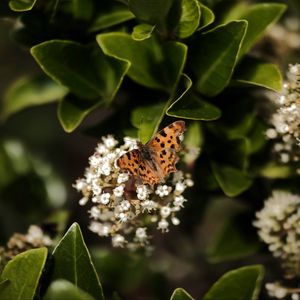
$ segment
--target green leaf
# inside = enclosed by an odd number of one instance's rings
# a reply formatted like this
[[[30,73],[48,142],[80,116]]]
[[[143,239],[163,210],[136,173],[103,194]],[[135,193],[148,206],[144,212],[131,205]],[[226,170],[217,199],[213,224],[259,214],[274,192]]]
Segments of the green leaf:
[[[83,239],[79,225],[75,222],[60,241],[54,250],[53,254],[54,260],[54,265],[52,277],[52,280],[59,279],[66,279],[78,287],[91,295],[96,299],[104,299],[101,285],[87,248]]]
[[[11,10],[19,12],[26,11],[27,11],[31,10],[34,6],[37,0],[12,0],[10,1],[9,2],[9,6],[11,9]]]
[[[293,176],[293,171],[289,165],[280,165],[273,162],[269,162],[271,163],[267,163],[260,171],[260,175],[263,177],[271,179],[275,179],[282,178],[282,179],[290,177],[292,174]]]
[[[190,295],[182,288],[177,288],[177,290],[176,288],[171,296],[170,300],[193,300],[194,298]]]
[[[265,133],[268,127],[267,125],[258,120],[257,120],[253,126],[247,137],[248,145],[247,150],[248,154],[252,154],[256,153],[262,149],[267,142],[266,136]]]
[[[280,92],[282,88],[282,78],[281,73],[278,66],[274,64],[257,61],[256,59],[247,59],[243,60],[242,64],[238,67],[234,76],[235,80],[240,83],[258,86],[267,88],[272,90],[276,92]]]
[[[33,47],[30,51],[47,75],[56,81],[68,87],[70,91],[74,94],[66,97],[59,106],[58,113],[59,119],[64,129],[68,132],[73,131],[81,122],[87,114],[101,104],[109,104],[116,94],[129,67],[129,62],[104,55],[100,49],[95,47],[86,47],[74,42],[53,40],[54,41],[48,41]]]
[[[200,30],[206,27],[212,23],[214,22],[215,18],[213,11],[208,8],[208,7],[203,4],[199,2],[200,6],[201,16],[200,20],[200,24],[198,30]]]
[[[248,52],[255,43],[264,33],[269,25],[276,23],[286,9],[286,5],[277,3],[261,3],[259,4],[253,5],[248,8],[245,13],[240,16],[240,20],[241,19],[247,20],[248,24],[248,28],[244,38],[243,43],[241,49],[239,53],[239,58],[241,58],[244,54]]]
[[[128,9],[128,8],[122,5],[123,6],[118,6],[114,7],[109,11],[100,11],[98,15],[96,16],[94,21],[90,27],[89,30],[90,32],[94,32],[102,30],[122,23],[132,19],[134,18],[134,16]]]
[[[108,103],[111,101],[119,87],[122,80],[129,67],[128,63],[104,55],[100,49],[96,47],[87,47],[71,41],[59,40],[50,40],[42,43],[31,48],[31,53],[45,73],[59,83],[68,87],[71,92],[80,98],[89,99],[93,100],[99,98]]]
[[[57,114],[58,114],[58,118],[63,128],[67,132],[71,132],[78,127],[87,115],[93,110],[100,105],[105,103],[103,102],[91,101],[80,99],[75,96],[69,93],[59,104]]]
[[[164,21],[173,3],[173,0],[163,0],[165,1],[157,0],[129,0],[129,7],[130,9],[140,21],[154,25]]]
[[[251,186],[252,182],[252,181],[246,173],[238,169],[228,166],[212,163],[212,167],[213,173],[219,185],[225,194],[230,197],[234,197],[240,194],[246,190]]]
[[[215,199],[211,201],[205,214],[204,221],[201,228],[207,233],[206,252],[209,262],[216,263],[237,259],[247,256],[254,253],[258,249],[259,245],[256,236],[255,230],[253,230],[254,234],[251,236],[251,231],[252,227],[251,223],[246,223],[246,225],[241,226],[241,220],[244,220],[249,209],[244,203],[231,199]],[[246,230],[247,235],[243,234]]]
[[[163,113],[165,105],[165,103],[159,103],[154,105],[148,106],[138,107],[132,111],[131,117],[131,121],[132,125],[138,129],[138,136],[141,142],[145,144],[153,135],[157,130],[157,128],[161,120],[161,117]]]
[[[182,8],[181,15],[178,26],[177,33],[178,37],[181,38],[186,38],[193,34],[195,32],[199,25],[201,13],[200,9],[200,5],[197,0],[182,0],[182,4],[181,2]]]
[[[134,40],[139,41],[141,41],[150,38],[153,31],[155,27],[155,26],[148,24],[138,24],[140,25],[136,25],[133,29],[132,35],[131,35]]]
[[[96,299],[90,295],[70,282],[66,280],[62,279],[59,279],[53,282],[52,282],[43,298],[43,300],[57,300],[61,299],[68,300],[91,300]]]
[[[167,115],[176,117],[181,118],[196,120],[200,120],[207,121],[215,120],[221,117],[221,110],[217,107],[203,100],[197,95],[190,93],[188,93],[180,99],[175,102],[169,107],[167,111]]]
[[[199,35],[191,49],[189,64],[196,78],[195,88],[201,93],[208,96],[214,96],[221,92],[229,83],[235,66],[237,61],[238,52],[247,28],[247,21],[234,21],[227,24],[218,26],[210,31]]]
[[[5,118],[27,107],[40,105],[48,103],[59,100],[67,93],[67,89],[53,81],[43,76],[38,76],[33,78],[25,77],[15,82],[7,91],[4,97],[3,105],[3,109],[2,116]]]
[[[155,37],[151,36],[152,37],[142,41],[134,41],[129,34],[118,32],[110,33],[97,35],[97,40],[104,53],[125,61],[131,65],[128,74],[130,78],[140,84],[150,88],[171,92],[179,79],[186,60],[187,46],[181,43],[172,41],[160,44]]]
[[[261,282],[264,275],[264,268],[260,265],[256,265],[252,266],[248,266],[244,267],[234,270],[228,272],[221,277],[211,288],[204,296],[203,300],[247,300],[254,300],[258,299],[258,295],[260,290]]]
[[[0,281],[1,281],[6,279],[10,281],[4,285],[0,290],[0,299],[33,299],[46,261],[47,255],[47,248],[40,248],[38,249],[32,249],[17,255],[10,261],[7,264],[2,272]]]
[[[195,120],[203,120],[208,121],[218,119],[221,115],[221,111],[215,106],[203,100],[198,96],[190,92],[190,89],[192,85],[191,79],[184,73],[182,77],[185,82],[185,87],[181,93],[177,98],[168,108],[166,113],[170,116]]]

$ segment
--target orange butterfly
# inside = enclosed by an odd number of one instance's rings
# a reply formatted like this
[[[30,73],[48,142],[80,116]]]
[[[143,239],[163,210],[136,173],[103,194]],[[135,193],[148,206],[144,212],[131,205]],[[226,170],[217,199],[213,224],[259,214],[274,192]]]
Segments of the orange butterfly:
[[[181,120],[173,123],[156,133],[152,139],[144,145],[140,142],[138,143],[139,149],[135,149],[128,152],[121,156],[117,161],[117,165],[121,170],[128,171],[134,176],[140,179],[145,184],[153,185],[164,181],[165,177],[171,173],[177,171],[175,165],[179,159],[176,153],[181,149],[180,141],[180,137],[183,133],[185,129],[185,122]]]

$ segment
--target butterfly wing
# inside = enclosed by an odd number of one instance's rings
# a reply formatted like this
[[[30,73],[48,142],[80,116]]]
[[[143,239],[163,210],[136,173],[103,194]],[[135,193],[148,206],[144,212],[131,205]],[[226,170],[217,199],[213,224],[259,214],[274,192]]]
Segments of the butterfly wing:
[[[185,121],[176,121],[163,129],[157,133],[155,135],[146,145],[151,153],[153,160],[157,168],[161,170],[162,175],[160,176],[165,177],[171,173],[176,171],[176,167],[175,165],[179,159],[176,153],[181,149],[181,143],[180,136],[184,133],[185,127]]]
[[[139,173],[139,168],[141,161],[140,151],[138,149],[134,149],[134,150],[129,151],[121,156],[121,157],[117,159],[117,166],[121,169],[125,171],[129,171],[132,175],[137,176]]]
[[[148,184],[152,186],[162,181],[163,180],[163,176],[158,168],[156,167],[155,162],[146,160],[141,160],[139,167],[139,176],[142,181],[144,184]]]

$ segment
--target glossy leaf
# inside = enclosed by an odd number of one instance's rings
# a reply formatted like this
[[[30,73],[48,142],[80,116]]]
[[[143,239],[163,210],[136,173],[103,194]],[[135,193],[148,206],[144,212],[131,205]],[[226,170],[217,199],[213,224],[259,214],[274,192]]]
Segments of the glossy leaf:
[[[170,116],[181,118],[196,120],[200,120],[209,121],[218,119],[221,115],[221,110],[217,107],[203,100],[197,95],[190,93],[186,93],[182,98],[178,100],[174,103],[168,108],[167,113]]]
[[[153,36],[143,41],[135,41],[127,34],[118,32],[116,33],[101,34],[97,36],[97,41],[104,52],[108,55],[110,55],[126,61],[131,65],[127,75],[133,80],[140,84],[150,88],[162,90],[170,92],[173,90],[182,72],[186,58],[187,48],[184,44],[177,42],[167,42],[160,44]]]
[[[181,38],[186,38],[193,34],[195,32],[199,25],[201,13],[200,9],[200,5],[197,0],[182,0],[181,4],[182,8],[181,15],[178,26],[177,33],[178,37]]]
[[[31,52],[34,57],[46,74],[59,83],[69,88],[70,91],[80,98],[89,99],[95,99],[99,98],[108,103],[112,100],[128,68],[128,63],[104,55],[101,50],[95,47],[86,47],[72,41],[56,40],[51,40],[40,44],[31,48]]]
[[[215,19],[215,17],[213,11],[203,4],[199,2],[201,13],[200,24],[198,30],[202,29],[206,27],[212,23]]]
[[[212,167],[213,173],[219,185],[225,194],[230,197],[234,197],[240,194],[246,190],[251,186],[252,182],[251,178],[244,172],[238,169],[229,166],[221,165],[213,162]]]
[[[5,118],[25,108],[44,104],[59,100],[67,93],[67,89],[48,78],[41,76],[37,76],[39,77],[31,78],[27,77],[20,79],[10,86],[8,90],[5,95],[3,103],[3,109],[2,116]]]
[[[91,300],[96,299],[90,295],[70,282],[66,280],[62,279],[58,279],[51,283],[44,297],[43,296],[43,300],[57,300],[61,299],[68,300]]]
[[[58,112],[57,112],[59,120],[63,128],[67,132],[71,132],[77,128],[88,114],[97,107],[105,102],[99,102],[90,100],[86,100],[80,99],[72,94],[68,94],[65,98],[60,101],[58,108]]]
[[[214,96],[221,92],[228,84],[231,78],[237,59],[238,54],[247,26],[247,21],[234,21],[227,24],[219,26],[208,32],[199,35],[195,43],[191,49],[189,64],[194,73],[196,78],[195,87],[201,93],[208,96]]]
[[[228,272],[221,277],[211,288],[204,296],[203,300],[246,300],[254,300],[258,299],[258,295],[260,290],[261,284],[262,279],[264,275],[264,270],[262,266],[258,265],[248,266],[244,267],[234,270]]]
[[[138,24],[140,25],[136,25],[133,29],[132,35],[131,35],[133,39],[137,41],[141,41],[151,37],[151,35],[155,27],[154,25],[146,24]]]
[[[182,288],[177,288],[177,290],[176,288],[171,296],[170,300],[193,300],[194,298],[190,295]]]
[[[276,92],[280,92],[282,88],[282,78],[281,73],[278,66],[274,64],[261,62],[253,59],[246,60],[242,62],[234,76],[235,80],[240,83],[258,86],[270,89]]]
[[[260,3],[251,6],[240,16],[240,20],[241,19],[247,20],[248,24],[248,28],[245,36],[243,42],[239,55],[239,58],[250,50],[250,49],[256,42],[264,33],[269,25],[277,22],[277,21],[282,15],[286,8],[286,4],[276,3]]]
[[[32,249],[17,255],[12,260],[8,262],[3,271],[1,275],[0,281],[4,280],[8,280],[0,290],[0,299],[33,299],[45,264],[47,256],[47,248],[40,248],[38,249]]]
[[[130,20],[134,18],[134,15],[128,9],[128,8],[122,5],[123,6],[117,6],[112,9],[109,11],[100,11],[98,15],[95,18],[95,19],[89,29],[90,32],[94,32],[102,30],[122,23]]]
[[[9,2],[9,6],[11,9],[11,10],[19,12],[26,11],[27,11],[31,10],[34,6],[37,0],[12,0],[10,1]]]
[[[60,241],[54,250],[53,254],[54,260],[54,265],[52,277],[52,280],[60,279],[64,279],[69,281],[78,287],[91,295],[96,299],[104,299],[102,288],[100,283],[89,253],[82,236],[80,228],[78,224],[74,223],[65,235]]]
[[[138,137],[142,143],[146,144],[149,140],[154,134],[157,130],[159,124],[161,120],[161,117],[163,114],[165,103],[160,103],[155,105],[139,107],[133,110],[131,117],[131,122],[138,130]]]
[[[165,1],[157,0],[129,0],[129,7],[130,9],[140,21],[154,25],[159,23],[163,21],[166,17],[173,3],[173,0],[163,0]]]

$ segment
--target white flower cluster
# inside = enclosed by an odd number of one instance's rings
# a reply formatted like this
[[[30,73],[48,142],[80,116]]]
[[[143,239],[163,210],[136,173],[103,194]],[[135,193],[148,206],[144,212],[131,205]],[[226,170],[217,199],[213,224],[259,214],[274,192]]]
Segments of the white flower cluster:
[[[300,300],[300,289],[298,288],[291,288],[283,285],[279,282],[275,282],[273,283],[267,283],[266,285],[266,289],[268,293],[269,296],[272,297],[279,299],[288,299],[287,297],[292,300]]]
[[[257,220],[254,221],[254,226],[258,228],[258,233],[261,239],[267,244],[269,249],[273,254],[276,257],[280,258],[287,278],[295,277],[300,275],[300,196],[291,194],[291,193],[283,191],[274,191],[271,197],[266,200],[264,208],[260,211],[256,213]]]
[[[278,107],[276,113],[272,117],[271,122],[273,126],[266,131],[267,138],[272,139],[276,139],[276,142],[274,146],[274,151],[279,154],[280,162],[287,163],[293,161],[300,161],[300,147],[299,149],[300,141],[300,64],[296,64],[294,65],[290,65],[287,74],[287,80],[284,85],[281,94],[276,99],[276,103]]]
[[[154,185],[153,188],[145,184],[140,184],[134,177],[122,172],[116,165],[116,161],[122,154],[133,149],[137,148],[137,140],[126,137],[124,139],[124,144],[119,147],[115,147],[118,143],[112,136],[102,137],[102,143],[98,144],[93,155],[89,158],[89,166],[85,171],[84,178],[78,179],[74,187],[84,195],[79,202],[80,206],[91,202],[91,207],[89,210],[91,221],[89,229],[100,236],[110,236],[113,247],[126,247],[132,249],[146,246],[149,242],[150,237],[147,231],[155,224],[157,228],[163,232],[168,232],[170,223],[177,226],[180,222],[176,214],[183,206],[186,200],[182,194],[186,188],[193,185],[193,181],[188,174],[184,174],[180,171],[170,176],[170,182],[164,184]]]

